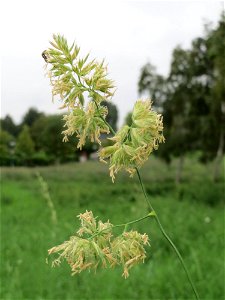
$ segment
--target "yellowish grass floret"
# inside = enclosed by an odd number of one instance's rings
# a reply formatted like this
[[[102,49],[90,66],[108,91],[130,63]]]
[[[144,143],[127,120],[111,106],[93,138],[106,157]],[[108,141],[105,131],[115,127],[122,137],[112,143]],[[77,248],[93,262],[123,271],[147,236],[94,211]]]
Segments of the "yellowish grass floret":
[[[80,106],[78,106],[71,111],[70,114],[64,116],[65,123],[64,127],[68,128],[62,132],[64,135],[64,141],[68,141],[68,137],[74,135],[74,134],[78,137],[79,141],[77,147],[78,148],[82,149],[86,142],[86,139],[89,138],[92,142],[96,142],[101,144],[100,137],[101,133],[109,133],[109,129],[104,120],[108,112],[107,107],[101,106],[97,110],[95,103],[91,102],[90,101],[86,109],[84,109]]]
[[[68,114],[64,116],[66,130],[63,132],[65,136],[63,141],[67,141],[69,136],[75,134],[79,139],[78,148],[82,148],[85,143],[87,138],[100,144],[99,137],[101,133],[109,133],[109,127],[103,122],[108,112],[107,108],[101,105],[102,100],[109,100],[114,93],[114,84],[112,80],[108,78],[107,67],[104,61],[100,62],[93,60],[89,60],[89,54],[82,58],[80,56],[80,49],[74,42],[70,47],[63,35],[53,35],[53,39],[50,43],[52,47],[44,51],[42,55],[47,64],[47,73],[50,78],[50,82],[52,86],[52,96],[54,100],[57,96],[62,103],[61,109],[66,107],[68,110]],[[89,103],[85,105],[85,98]]]
[[[132,122],[131,126],[125,125],[121,128],[111,140],[114,142],[114,146],[109,146],[102,149],[99,154],[101,160],[103,161],[108,158],[110,166],[109,168],[112,179],[114,182],[115,175],[119,170],[124,169],[129,172],[132,176],[135,172],[135,167],[141,167],[147,160],[152,151],[158,149],[159,143],[164,142],[162,116],[156,112],[152,110],[152,102],[149,100],[139,100],[135,103],[132,115]]]
[[[78,236],[73,236],[62,244],[49,249],[48,253],[51,254],[58,253],[58,257],[53,261],[52,265],[55,266],[59,265],[64,258],[71,267],[72,275],[79,273],[87,269],[96,271],[97,267],[111,268],[117,265],[121,265],[123,269],[123,275],[126,279],[129,275],[129,269],[140,262],[143,262],[146,256],[144,246],[148,244],[148,236],[145,234],[141,234],[136,231],[131,231],[125,232],[121,235],[114,237],[113,232],[113,226],[109,221],[104,223],[100,220],[97,222],[91,211],[86,211],[86,212],[78,216],[81,222],[81,226],[77,232]]]

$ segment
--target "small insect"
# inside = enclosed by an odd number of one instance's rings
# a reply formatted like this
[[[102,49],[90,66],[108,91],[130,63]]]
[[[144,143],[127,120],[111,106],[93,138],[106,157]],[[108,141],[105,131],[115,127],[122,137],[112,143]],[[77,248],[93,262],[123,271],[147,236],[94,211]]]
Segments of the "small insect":
[[[45,49],[42,53],[42,57],[44,58],[45,62],[48,62],[48,57],[47,52]]]

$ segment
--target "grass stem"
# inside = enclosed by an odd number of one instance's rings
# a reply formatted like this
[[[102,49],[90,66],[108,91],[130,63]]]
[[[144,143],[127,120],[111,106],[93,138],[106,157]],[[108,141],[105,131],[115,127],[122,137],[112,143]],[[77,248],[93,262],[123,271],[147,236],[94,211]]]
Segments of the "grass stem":
[[[145,197],[146,202],[147,202],[150,209],[155,212],[155,219],[158,225],[161,232],[165,238],[171,246],[175,252],[179,259],[185,272],[189,282],[191,286],[197,300],[199,300],[199,297],[196,289],[194,285],[188,270],[185,264],[182,256],[177,248],[171,239],[167,234],[164,229],[159,219],[157,214],[153,208],[149,200],[143,184],[139,170],[136,167],[136,171],[138,176],[139,182],[141,186],[143,193]]]

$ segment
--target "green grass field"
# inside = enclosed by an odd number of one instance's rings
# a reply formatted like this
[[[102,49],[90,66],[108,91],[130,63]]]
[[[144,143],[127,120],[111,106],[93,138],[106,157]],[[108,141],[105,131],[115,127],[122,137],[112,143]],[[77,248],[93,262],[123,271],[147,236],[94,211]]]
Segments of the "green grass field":
[[[148,210],[136,177],[132,180],[125,174],[118,176],[114,185],[108,175],[107,166],[96,162],[89,162],[81,164],[77,163],[67,165],[30,169],[24,168],[2,168],[1,210],[1,290],[0,299],[127,299],[194,299],[192,291],[187,281],[183,270],[175,254],[163,237],[153,219],[148,219],[134,225],[133,228],[149,235],[152,246],[147,248],[147,257],[146,262],[133,268],[130,273],[130,277],[126,280],[121,276],[122,272],[119,266],[113,270],[98,270],[96,274],[85,272],[72,277],[69,268],[66,263],[62,263],[61,267],[51,268],[50,264],[46,264],[47,250],[69,238],[70,235],[74,234],[79,223],[76,217],[78,213],[90,210],[104,221],[110,220],[113,224],[118,224],[144,216]],[[223,193],[223,181],[216,184],[211,182],[212,166],[203,166],[193,159],[186,160],[183,182],[177,187],[174,183],[176,161],[171,166],[167,166],[159,160],[152,158],[142,172],[147,191],[154,207],[167,231],[181,252],[193,278],[201,299],[224,299],[224,212],[222,199]],[[57,224],[52,223],[51,212],[43,195],[41,187],[35,175],[38,170],[48,184],[49,188],[57,213]]]

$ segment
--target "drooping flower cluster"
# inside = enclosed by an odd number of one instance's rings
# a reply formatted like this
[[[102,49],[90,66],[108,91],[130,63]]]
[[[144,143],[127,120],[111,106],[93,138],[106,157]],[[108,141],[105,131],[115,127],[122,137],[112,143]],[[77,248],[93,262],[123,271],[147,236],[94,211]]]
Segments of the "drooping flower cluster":
[[[104,268],[111,268],[117,265],[121,265],[123,268],[123,275],[126,279],[129,275],[129,269],[140,262],[143,262],[146,256],[144,246],[148,244],[148,236],[145,234],[141,234],[136,231],[123,232],[121,236],[114,237],[112,231],[114,226],[108,222],[104,223],[100,220],[97,222],[91,211],[86,211],[85,213],[78,216],[81,222],[81,227],[77,232],[78,236],[72,236],[69,241],[66,241],[62,244],[54,247],[49,250],[49,254],[58,253],[60,254],[52,263],[53,266],[60,264],[62,259],[66,259],[71,268],[72,274],[73,275],[87,269],[92,269],[96,270],[100,266]]]
[[[125,125],[121,128],[111,140],[114,142],[114,145],[106,147],[101,150],[99,155],[101,160],[109,158],[110,170],[110,175],[114,182],[115,175],[119,170],[124,169],[133,175],[135,171],[135,167],[141,167],[148,158],[152,151],[158,149],[158,144],[164,141],[163,133],[163,123],[161,115],[152,110],[152,104],[150,100],[138,100],[135,104],[132,115],[132,122],[131,126]]]
[[[76,133],[78,138],[80,139],[79,144],[80,149],[84,144],[87,137],[99,143],[100,142],[99,138],[100,132],[108,132],[108,127],[101,122],[100,119],[105,119],[108,112],[101,104],[102,101],[107,100],[113,95],[114,86],[112,80],[107,78],[107,69],[103,60],[100,64],[95,59],[88,62],[89,54],[83,58],[79,58],[80,48],[75,44],[68,46],[67,40],[62,35],[53,35],[53,40],[49,43],[53,46],[41,54],[47,63],[48,73],[52,87],[52,92],[53,100],[57,95],[62,103],[61,108],[68,108],[69,112],[69,116],[65,116],[66,124],[68,128],[65,132],[65,142],[70,134]],[[96,105],[89,105],[85,110],[85,96]],[[95,116],[94,120],[90,122],[90,116]],[[100,118],[96,117],[98,111]]]

